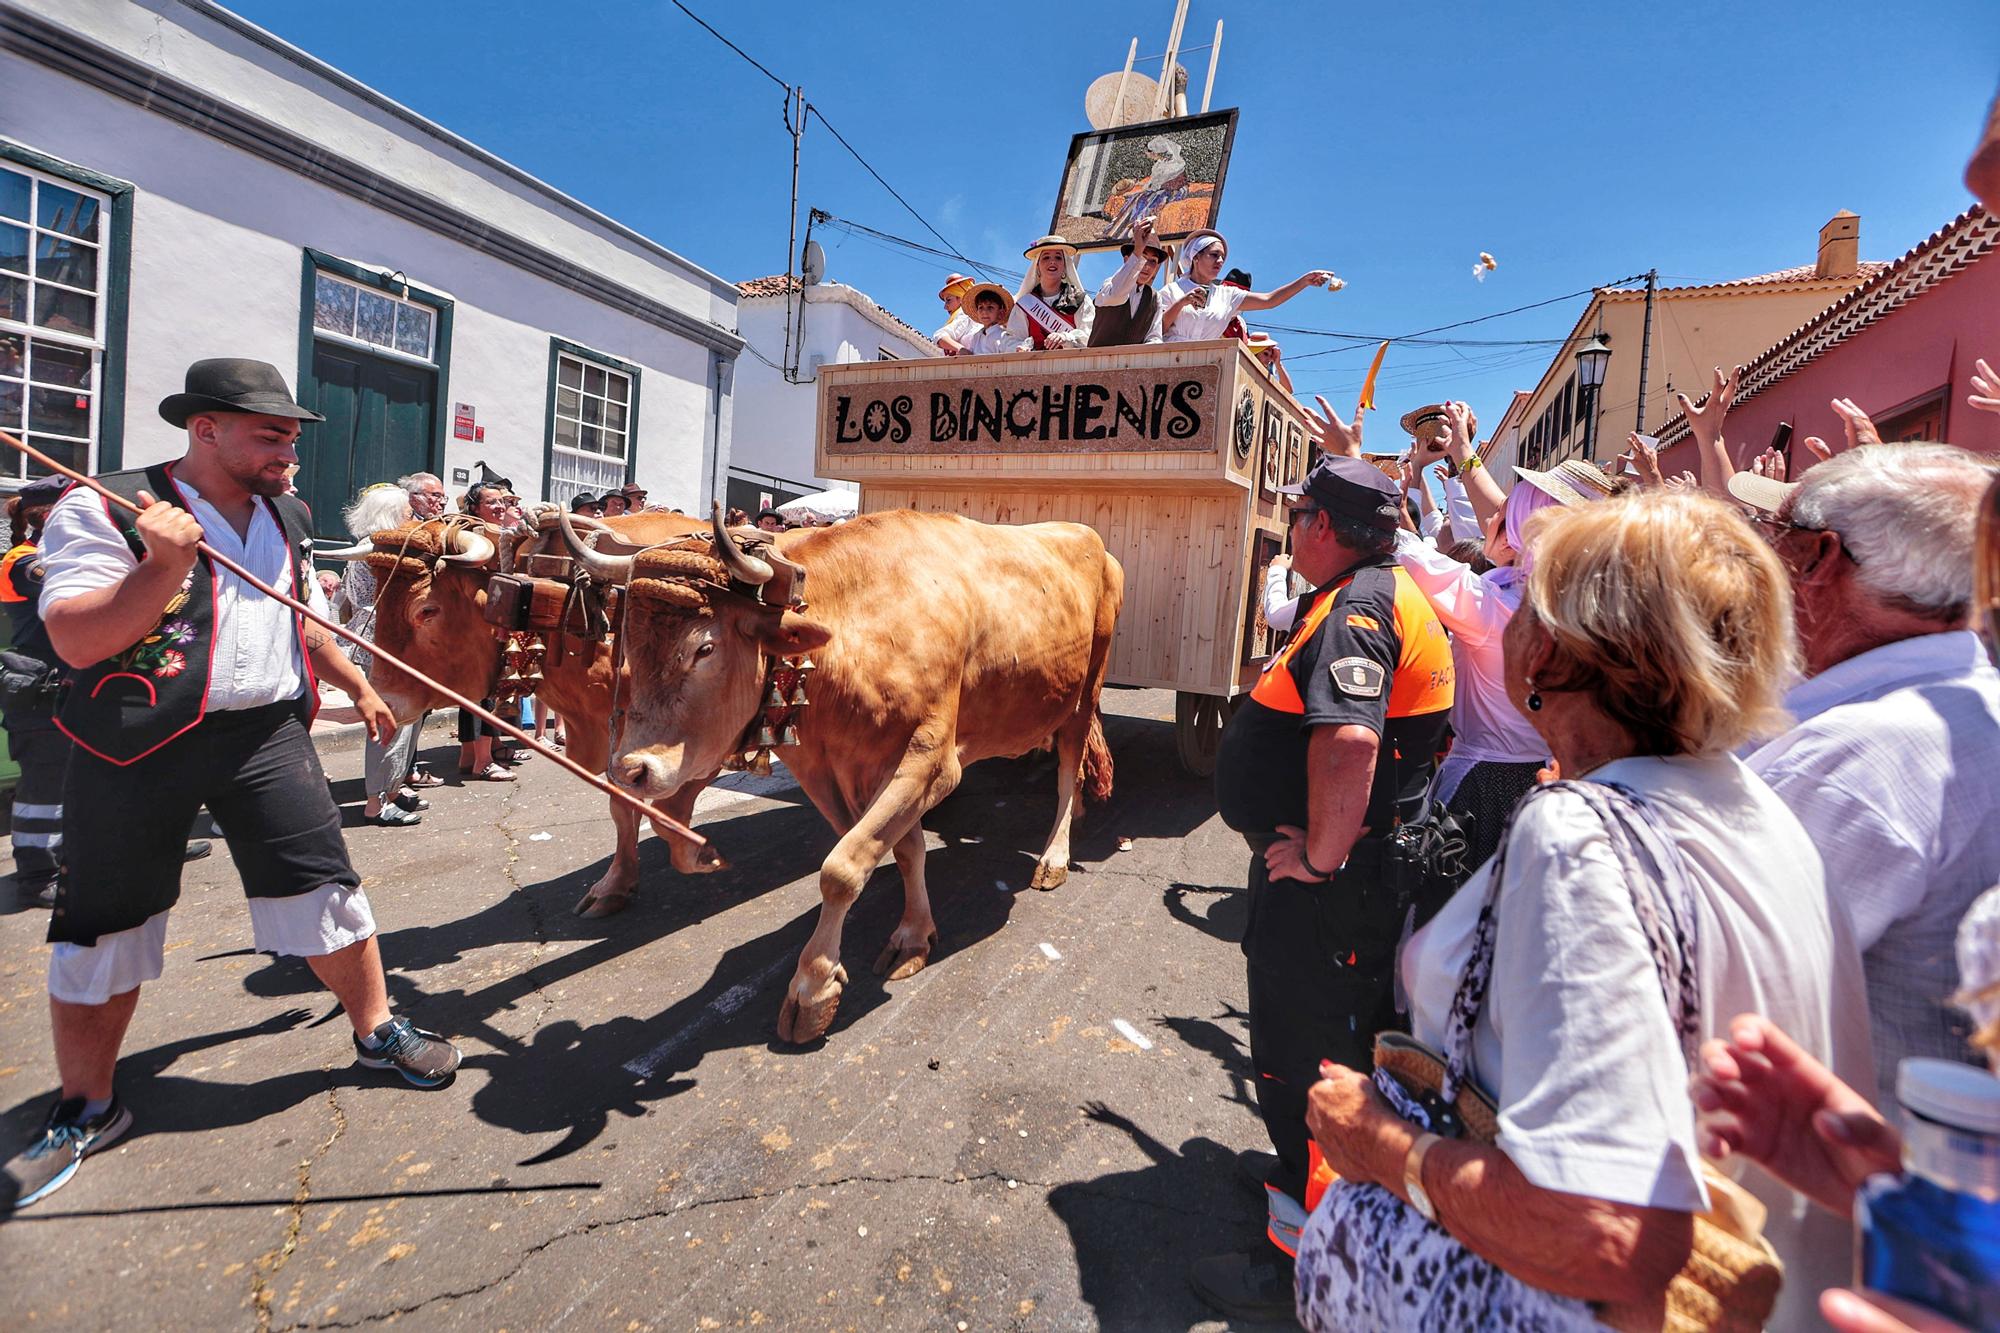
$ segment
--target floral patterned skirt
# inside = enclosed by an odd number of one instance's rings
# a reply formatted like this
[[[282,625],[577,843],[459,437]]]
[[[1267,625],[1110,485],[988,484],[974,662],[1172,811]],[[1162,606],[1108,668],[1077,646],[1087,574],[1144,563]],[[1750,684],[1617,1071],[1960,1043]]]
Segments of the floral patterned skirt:
[[[1557,1296],[1522,1282],[1474,1254],[1438,1225],[1427,1222],[1399,1198],[1378,1185],[1334,1181],[1309,1220],[1298,1249],[1296,1272],[1296,1313],[1302,1326],[1317,1333],[1354,1333],[1358,1330],[1417,1333],[1462,1329],[1503,1330],[1513,1333],[1567,1333],[1601,1328],[1584,1302]]]

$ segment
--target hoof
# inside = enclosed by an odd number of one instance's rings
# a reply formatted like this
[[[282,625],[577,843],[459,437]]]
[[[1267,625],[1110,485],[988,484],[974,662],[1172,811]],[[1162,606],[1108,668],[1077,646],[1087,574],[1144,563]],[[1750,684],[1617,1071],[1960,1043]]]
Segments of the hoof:
[[[789,990],[781,1008],[778,1025],[779,1039],[787,1043],[798,1045],[808,1044],[823,1037],[830,1027],[837,1013],[843,987],[848,979],[844,967],[837,965],[821,993],[801,1003],[794,990]]]
[[[704,874],[717,872],[727,868],[727,861],[711,844],[691,852],[683,846],[675,846],[670,859],[676,871],[683,874]]]
[[[624,910],[629,904],[633,895],[629,892],[598,895],[594,891],[585,895],[573,908],[573,915],[588,919],[612,916]]]
[[[938,939],[937,933],[933,929],[919,942],[910,942],[899,938],[901,931],[893,935],[874,964],[873,974],[891,981],[904,980],[923,970]]]
[[[1044,891],[1052,890],[1065,883],[1068,876],[1068,867],[1066,863],[1051,864],[1038,862],[1037,867],[1031,882],[1031,888]]]

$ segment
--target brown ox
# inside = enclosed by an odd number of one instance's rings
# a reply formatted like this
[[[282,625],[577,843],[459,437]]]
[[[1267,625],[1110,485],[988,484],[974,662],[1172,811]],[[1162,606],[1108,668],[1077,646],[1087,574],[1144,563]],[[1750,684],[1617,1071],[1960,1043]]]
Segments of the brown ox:
[[[1088,778],[1096,798],[1109,794],[1112,767],[1097,708],[1124,584],[1122,570],[1093,529],[1069,523],[990,527],[956,515],[896,511],[775,537],[776,556],[807,571],[804,611],[765,607],[739,588],[770,580],[771,564],[743,552],[716,527],[715,554],[727,560],[739,592],[718,588],[719,567],[705,580],[680,551],[611,559],[574,547],[599,578],[627,578],[623,652],[646,669],[631,674],[629,701],[613,721],[611,778],[638,793],[663,796],[712,779],[761,712],[770,660],[808,654],[817,661],[796,742],[776,751],[840,838],[821,870],[822,911],[780,1008],[779,1033],[785,1041],[810,1042],[829,1029],[847,976],[839,961],[843,919],[867,877],[892,849],[906,889],[903,915],[874,967],[899,980],[924,967],[937,936],[925,885],[922,816],[956,786],[964,765],[986,757],[1019,755],[1053,742],[1058,756],[1058,812],[1031,882],[1051,889],[1066,879],[1071,828]]]
[[[436,520],[374,534],[372,551],[364,555],[378,588],[373,636],[376,642],[439,682],[473,699],[487,698],[498,685],[501,641],[484,617],[487,582],[496,570],[498,534],[483,526],[450,525]],[[591,771],[604,771],[608,747],[612,653],[603,645],[591,646],[573,635],[550,635],[539,697],[566,721],[569,756]],[[638,815],[616,800],[609,804],[617,838],[611,865],[574,909],[580,916],[603,916],[622,910],[638,887]],[[635,548],[707,530],[707,524],[681,515],[642,513],[602,521],[620,543]],[[449,701],[385,662],[377,660],[371,681],[402,723]],[[674,867],[685,874],[712,871],[725,864],[711,848],[697,852],[679,839],[668,838]],[[691,782],[659,804],[685,825],[704,782]],[[524,539],[515,558],[539,551],[563,552],[559,532]]]

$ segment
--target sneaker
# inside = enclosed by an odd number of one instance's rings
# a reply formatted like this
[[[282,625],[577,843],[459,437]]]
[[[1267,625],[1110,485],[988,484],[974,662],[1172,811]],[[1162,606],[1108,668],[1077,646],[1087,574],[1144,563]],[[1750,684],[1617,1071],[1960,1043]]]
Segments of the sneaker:
[[[56,881],[52,879],[40,881],[23,881],[17,878],[16,883],[17,898],[23,905],[52,909],[55,903],[56,893]]]
[[[1294,1264],[1291,1258],[1268,1244],[1255,1252],[1211,1256],[1195,1261],[1190,1271],[1190,1282],[1196,1294],[1214,1309],[1236,1320],[1277,1322],[1295,1319]]]
[[[208,857],[212,852],[212,842],[202,839],[192,839],[187,841],[184,852],[184,861],[193,861]]]
[[[86,1101],[82,1097],[59,1101],[51,1110],[39,1137],[8,1163],[4,1176],[0,1178],[0,1216],[13,1209],[25,1208],[55,1192],[75,1176],[85,1158],[117,1142],[133,1125],[133,1117],[114,1096],[109,1106],[95,1118],[85,1121],[80,1116]]]
[[[438,1034],[417,1028],[405,1018],[396,1017],[379,1026],[373,1033],[379,1044],[371,1050],[357,1034],[354,1038],[357,1062],[364,1067],[395,1070],[414,1086],[433,1089],[450,1081],[461,1060],[461,1054],[455,1046]]]

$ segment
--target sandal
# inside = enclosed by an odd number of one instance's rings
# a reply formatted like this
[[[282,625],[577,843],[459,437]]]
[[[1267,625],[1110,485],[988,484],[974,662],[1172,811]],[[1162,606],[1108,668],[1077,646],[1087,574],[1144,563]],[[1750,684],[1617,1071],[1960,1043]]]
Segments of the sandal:
[[[480,780],[496,782],[513,782],[518,780],[516,774],[510,769],[497,762],[488,765],[482,770],[475,774],[470,775]]]
[[[443,786],[445,780],[431,773],[425,765],[415,765],[404,786],[418,789]]]
[[[423,817],[392,802],[383,806],[380,812],[369,821],[378,825],[393,827],[405,827],[419,825]]]
[[[393,800],[393,804],[406,811],[416,812],[430,809],[430,802],[420,796],[415,792],[405,788]]]

